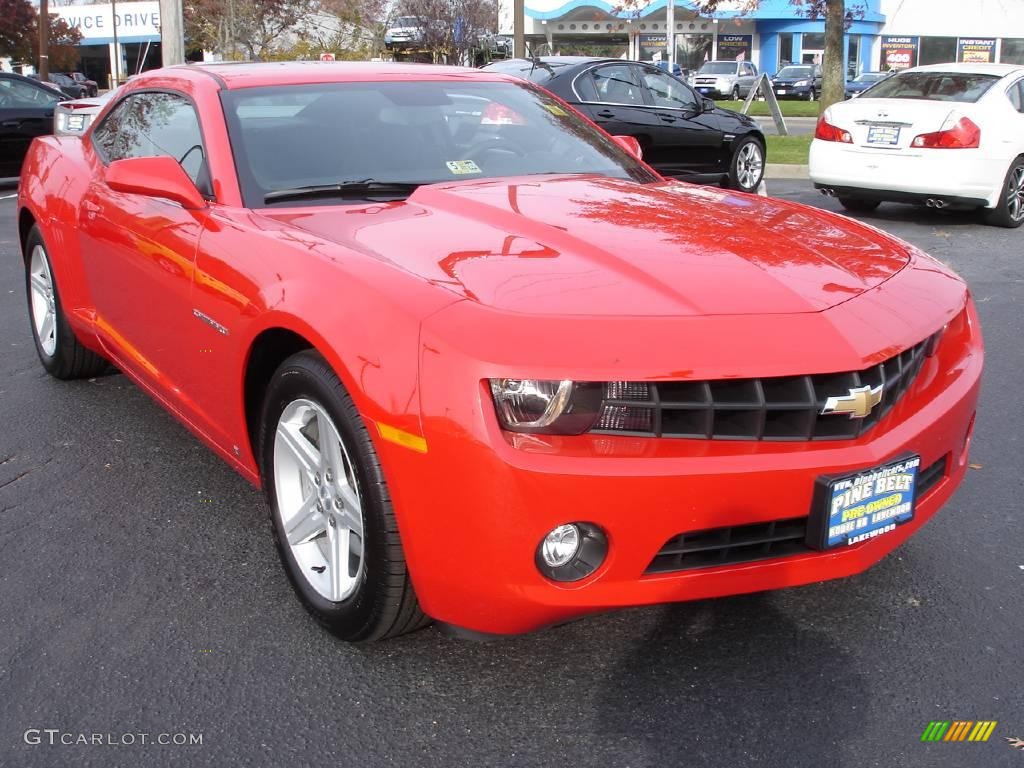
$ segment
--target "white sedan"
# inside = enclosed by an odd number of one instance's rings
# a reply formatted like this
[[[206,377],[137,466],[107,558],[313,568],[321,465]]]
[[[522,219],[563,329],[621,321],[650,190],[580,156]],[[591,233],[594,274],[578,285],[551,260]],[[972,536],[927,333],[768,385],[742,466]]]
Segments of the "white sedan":
[[[938,208],[986,208],[989,223],[1012,228],[1024,224],[1024,67],[1002,64],[956,64],[926,65],[908,69],[873,86],[856,99],[835,104],[821,115],[810,151],[810,176],[818,190],[836,197],[848,211],[870,211],[884,201],[916,203]]]

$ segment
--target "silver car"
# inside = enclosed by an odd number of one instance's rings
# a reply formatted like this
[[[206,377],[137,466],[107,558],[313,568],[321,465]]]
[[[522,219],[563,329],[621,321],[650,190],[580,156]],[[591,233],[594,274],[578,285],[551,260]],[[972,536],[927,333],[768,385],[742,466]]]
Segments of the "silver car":
[[[118,89],[114,89],[98,96],[94,97],[62,102],[55,107],[54,114],[54,134],[60,136],[82,136],[95,117],[115,95]]]
[[[758,72],[753,63],[746,61],[720,61],[706,61],[693,77],[692,85],[700,94],[714,98],[731,98],[735,100],[746,97],[757,81]]]

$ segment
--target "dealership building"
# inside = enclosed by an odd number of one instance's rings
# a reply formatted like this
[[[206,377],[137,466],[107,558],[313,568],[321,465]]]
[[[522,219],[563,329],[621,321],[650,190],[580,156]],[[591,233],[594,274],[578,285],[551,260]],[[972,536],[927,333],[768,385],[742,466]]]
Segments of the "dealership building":
[[[115,4],[75,5],[50,8],[51,13],[64,19],[70,26],[78,29],[83,36],[79,44],[81,56],[80,70],[106,88],[112,83],[115,71],[122,81],[130,75],[161,65],[159,1],[155,0],[144,0],[140,2],[119,2]]]
[[[685,70],[698,69],[703,61],[717,59],[753,61],[761,71],[773,74],[786,63],[820,62],[824,48],[824,18],[809,19],[789,0],[762,0],[754,10],[743,10],[750,4],[743,0],[724,0],[715,14],[702,17],[687,0],[675,0],[670,30],[667,0],[525,0],[525,31],[527,44],[534,55],[585,55],[621,57],[645,61],[673,60]],[[847,7],[858,8],[846,29],[844,47],[846,70],[850,78],[861,72],[951,61],[999,61],[1024,64],[1024,1],[1010,0],[847,0]],[[499,24],[501,33],[513,33],[512,0],[499,0]]]

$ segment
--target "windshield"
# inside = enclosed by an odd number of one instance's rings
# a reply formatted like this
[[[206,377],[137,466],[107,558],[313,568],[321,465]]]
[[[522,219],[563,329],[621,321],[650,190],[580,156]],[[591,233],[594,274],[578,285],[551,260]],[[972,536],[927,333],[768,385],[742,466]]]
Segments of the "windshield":
[[[871,98],[891,98],[974,103],[1000,78],[996,75],[948,72],[918,72],[899,73],[872,87],[868,93]]]
[[[887,76],[882,73],[863,73],[855,78],[853,82],[862,83],[871,83],[879,81],[885,78]]]
[[[732,62],[707,62],[701,66],[698,74],[735,74],[737,70],[736,64]]]
[[[393,28],[413,28],[419,26],[417,19],[415,17],[403,16],[395,19],[392,25]]]
[[[283,85],[221,92],[240,182],[247,207],[262,207],[269,192],[358,182],[424,184],[535,174],[593,174],[648,183],[658,178],[615,143],[554,98],[524,83],[445,81],[418,81]],[[317,203],[350,201],[350,195],[331,199],[317,199]]]
[[[810,78],[813,73],[812,67],[796,67],[788,66],[779,71],[776,77],[785,79],[788,78]]]

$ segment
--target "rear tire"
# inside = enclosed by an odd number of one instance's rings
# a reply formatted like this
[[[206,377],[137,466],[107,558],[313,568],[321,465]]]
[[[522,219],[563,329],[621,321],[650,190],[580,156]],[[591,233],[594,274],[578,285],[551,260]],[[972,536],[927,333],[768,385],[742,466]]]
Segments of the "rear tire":
[[[24,249],[26,290],[32,334],[38,356],[45,370],[53,377],[64,380],[94,377],[109,370],[109,363],[101,356],[83,346],[78,340],[65,315],[50,260],[49,253],[38,226],[34,225],[28,235]]]
[[[986,210],[985,215],[986,222],[991,225],[1007,228],[1016,228],[1024,224],[1024,157],[1018,157],[1012,163],[1003,182],[1002,192],[995,208]]]
[[[409,575],[385,478],[363,419],[335,372],[317,352],[308,349],[289,358],[274,372],[264,401],[258,446],[263,487],[271,513],[275,541],[284,569],[299,599],[320,624],[341,639],[352,642],[367,642],[401,635],[426,626],[431,620],[421,611]]]
[[[747,193],[756,193],[764,175],[765,165],[765,149],[759,140],[751,136],[747,136],[740,139],[736,144],[730,161],[728,181],[730,188]]]
[[[879,207],[881,201],[875,200],[852,198],[846,198],[840,197],[838,200],[841,206],[846,210],[852,212],[865,213],[870,212]]]

